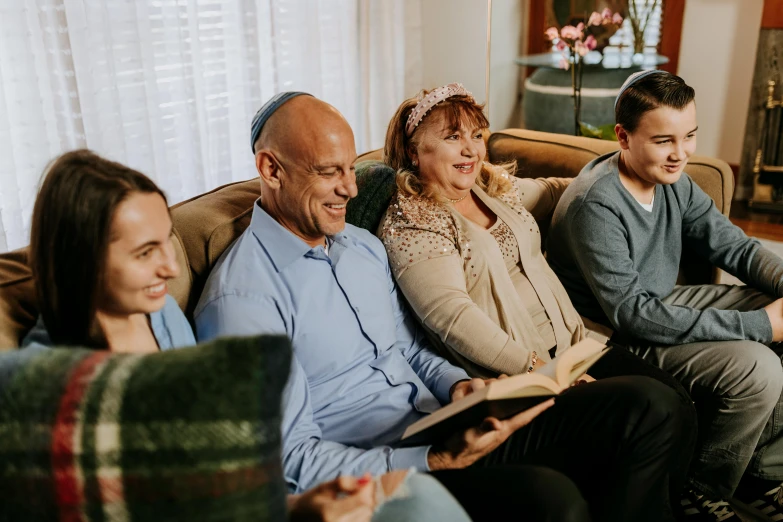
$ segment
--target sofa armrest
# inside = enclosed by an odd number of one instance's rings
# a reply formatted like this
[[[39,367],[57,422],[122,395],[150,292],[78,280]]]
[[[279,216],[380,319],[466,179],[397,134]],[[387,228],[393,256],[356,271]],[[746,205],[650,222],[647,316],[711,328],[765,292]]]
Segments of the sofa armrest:
[[[28,247],[22,249],[0,254],[0,352],[18,347],[21,340],[32,327],[37,319],[38,313],[34,285],[31,271],[28,262]]]

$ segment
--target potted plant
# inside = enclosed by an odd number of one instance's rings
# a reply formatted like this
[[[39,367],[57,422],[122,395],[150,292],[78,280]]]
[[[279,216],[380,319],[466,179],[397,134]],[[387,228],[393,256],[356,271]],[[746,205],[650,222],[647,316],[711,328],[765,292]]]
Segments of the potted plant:
[[[613,13],[608,8],[599,13],[594,11],[585,22],[579,22],[576,26],[567,25],[558,30],[556,27],[551,27],[545,31],[546,36],[562,54],[559,67],[571,71],[574,106],[574,135],[583,135],[608,139],[614,139],[613,124],[611,132],[603,127],[594,127],[581,121],[581,93],[584,68],[584,57],[599,46],[599,38],[604,47],[610,38],[622,24],[624,18],[618,13]]]

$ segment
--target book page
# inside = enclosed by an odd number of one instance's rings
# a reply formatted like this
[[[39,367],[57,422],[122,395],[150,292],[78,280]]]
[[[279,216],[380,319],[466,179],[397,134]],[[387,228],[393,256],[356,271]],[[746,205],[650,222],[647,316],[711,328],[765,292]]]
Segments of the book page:
[[[565,389],[552,379],[538,372],[527,374],[521,374],[496,381],[490,384],[487,388],[488,392],[486,396],[487,400],[494,400],[539,395],[550,393],[556,394]]]
[[[586,338],[571,347],[553,361],[555,368],[555,379],[564,389],[568,387],[587,371],[606,351],[606,346],[590,338]]]

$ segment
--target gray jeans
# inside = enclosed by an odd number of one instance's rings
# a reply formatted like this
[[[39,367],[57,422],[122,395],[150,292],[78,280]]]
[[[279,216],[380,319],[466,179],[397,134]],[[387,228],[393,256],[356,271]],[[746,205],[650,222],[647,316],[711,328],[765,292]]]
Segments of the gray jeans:
[[[649,346],[638,341],[621,339],[628,349],[677,378],[690,393],[695,403],[699,417],[699,438],[692,466],[691,483],[708,496],[727,499],[731,497],[745,471],[760,478],[783,481],[783,424],[782,411],[783,372],[779,343],[775,343],[772,348],[754,341],[741,340],[697,342],[681,345]],[[697,286],[678,286],[663,302],[670,305],[679,305],[698,309],[713,308],[745,311],[758,310],[775,299],[750,287],[727,285],[701,285]]]

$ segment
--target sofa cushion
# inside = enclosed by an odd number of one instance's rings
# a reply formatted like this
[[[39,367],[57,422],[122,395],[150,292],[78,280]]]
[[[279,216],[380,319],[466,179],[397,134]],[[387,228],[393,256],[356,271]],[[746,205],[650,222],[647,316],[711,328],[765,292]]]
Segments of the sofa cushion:
[[[290,363],[290,344],[284,337],[228,338],[195,347],[144,355],[116,354],[85,349],[33,347],[0,355],[0,489],[3,493],[2,520],[118,520],[147,522],[160,520],[271,521],[284,520],[286,487],[281,466],[280,402]]]
[[[38,314],[32,274],[28,264],[28,248],[22,249],[0,254],[0,352],[17,347],[23,337],[35,323]]]
[[[376,161],[381,161],[382,163],[383,157],[383,148],[366,152],[358,156],[356,161],[358,166],[359,161],[360,162],[373,160]]]
[[[356,181],[358,189],[358,195],[348,202],[346,214],[346,221],[355,226],[366,229],[375,234],[382,218],[388,207],[392,197],[396,190],[396,173],[392,168],[377,160],[369,160],[356,163]]]
[[[253,204],[260,196],[260,180],[256,179],[224,185],[213,190],[173,206],[171,212],[176,237],[182,250],[187,257],[187,268],[169,283],[169,291],[190,319],[211,269],[225,249],[249,226]]]

